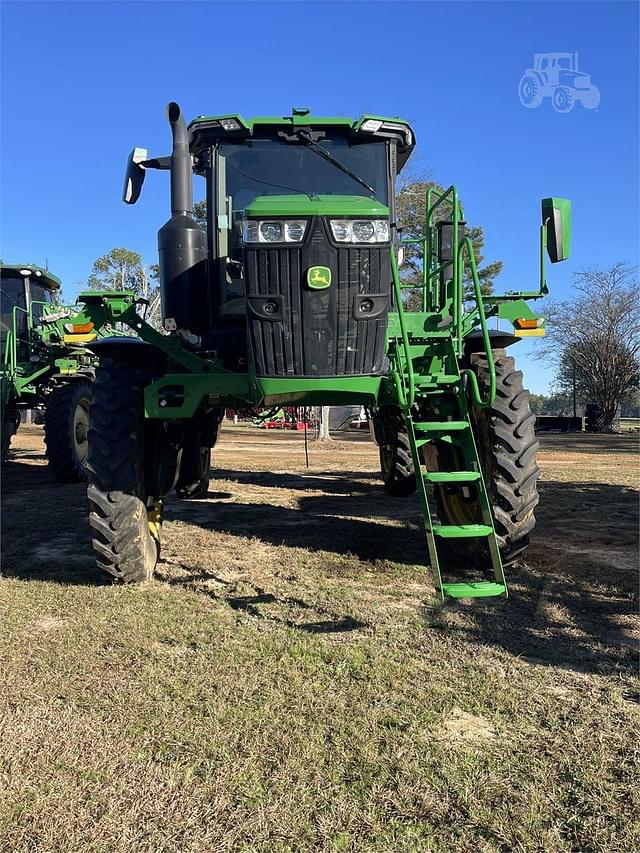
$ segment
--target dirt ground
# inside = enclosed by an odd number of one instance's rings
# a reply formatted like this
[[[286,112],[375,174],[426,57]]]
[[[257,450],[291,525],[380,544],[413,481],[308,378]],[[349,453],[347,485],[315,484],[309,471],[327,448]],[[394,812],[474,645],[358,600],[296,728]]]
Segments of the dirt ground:
[[[6,684],[0,704],[5,743],[0,788],[4,850],[601,850],[631,850],[639,840],[631,789],[637,768],[631,755],[640,717],[637,692],[638,446],[637,436],[546,435],[542,439],[539,519],[525,560],[509,571],[509,601],[437,604],[428,572],[417,499],[385,497],[378,475],[377,450],[364,434],[350,434],[327,444],[310,443],[307,469],[302,435],[226,425],[215,451],[209,495],[203,500],[167,502],[158,579],[135,590],[108,586],[92,567],[84,486],[56,486],[44,463],[41,427],[21,428],[2,477],[2,660]],[[112,759],[122,748],[139,766],[135,777],[161,792],[138,810],[114,797],[126,773]],[[58,741],[81,744],[89,731],[110,731],[95,759],[58,749]],[[223,738],[232,754],[203,769],[192,743]],[[217,697],[196,735],[186,720],[207,705],[213,674],[236,698]],[[432,776],[424,766],[462,742],[467,758]],[[388,733],[374,745],[358,741],[372,714],[383,729]],[[180,685],[159,696],[157,669],[147,669],[150,657]],[[236,761],[250,775],[268,753],[268,766],[248,793]],[[112,726],[124,713],[133,729],[115,740]],[[175,768],[191,774],[187,810],[179,808],[186,784]],[[174,740],[149,721],[152,712],[174,732]],[[109,710],[96,721],[88,693]],[[229,785],[220,782],[221,767],[232,767]],[[256,727],[236,738],[252,718]],[[175,756],[165,774],[166,751]]]

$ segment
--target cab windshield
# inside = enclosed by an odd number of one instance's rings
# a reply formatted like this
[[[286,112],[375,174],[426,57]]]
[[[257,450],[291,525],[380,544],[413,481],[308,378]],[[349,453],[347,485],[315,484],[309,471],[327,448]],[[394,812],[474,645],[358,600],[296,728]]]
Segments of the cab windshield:
[[[312,146],[297,142],[291,143],[269,139],[255,139],[241,144],[220,144],[219,153],[225,158],[226,172],[226,195],[231,197],[233,211],[244,210],[257,196],[301,194],[312,195],[371,195],[359,181],[342,171],[338,165],[327,160]],[[354,143],[342,137],[325,137],[316,143],[336,160],[374,189],[375,198],[384,204],[388,204],[387,146],[380,142]]]
[[[39,284],[34,283],[33,279],[30,280],[30,292],[31,310],[33,322],[37,322],[43,315],[46,305],[52,304],[53,300],[53,294],[49,289]]]

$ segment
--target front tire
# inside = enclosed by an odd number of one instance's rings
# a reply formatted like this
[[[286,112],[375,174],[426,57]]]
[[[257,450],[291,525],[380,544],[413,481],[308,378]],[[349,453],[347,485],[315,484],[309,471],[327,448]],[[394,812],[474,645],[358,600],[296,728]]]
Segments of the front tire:
[[[417,487],[414,465],[407,430],[400,411],[390,411],[382,410],[384,414],[380,423],[380,434],[379,449],[381,470],[385,493],[394,496],[406,497],[414,493]]]
[[[541,91],[541,87],[538,79],[534,76],[529,74],[525,74],[520,81],[518,90],[520,102],[527,108],[532,109],[537,108],[541,104],[543,96]]]
[[[98,568],[121,582],[138,582],[152,578],[159,555],[162,501],[146,493],[144,479],[144,417],[143,404],[144,376],[141,370],[113,359],[104,359],[96,372],[91,409],[91,424],[89,435],[88,473],[89,477],[88,493],[93,544]]]
[[[207,446],[197,446],[193,451],[189,459],[185,458],[185,448],[183,454],[179,480],[176,486],[176,495],[181,499],[191,499],[202,498],[207,495],[209,486],[209,475],[211,464],[211,448]]]
[[[487,493],[492,510],[495,529],[503,563],[507,565],[518,559],[528,546],[529,536],[535,525],[534,511],[539,499],[537,488],[539,469],[536,463],[536,454],[539,444],[534,433],[535,415],[530,411],[529,392],[523,386],[523,373],[515,368],[515,361],[501,348],[493,351],[496,374],[496,397],[490,409],[471,408],[471,420]],[[454,524],[481,523],[481,514],[473,489],[454,488],[438,489],[438,504],[444,523]],[[470,355],[470,365],[478,377],[481,393],[487,395],[489,380],[488,362],[484,352]]]
[[[1,459],[2,463],[8,461],[9,457],[11,442],[13,437],[17,432],[21,421],[19,410],[7,408],[2,424],[1,451]]]
[[[559,86],[554,91],[552,97],[552,105],[556,112],[563,114],[570,112],[573,108],[575,101],[573,92],[569,87],[563,86]]]
[[[89,414],[92,389],[92,382],[83,380],[74,380],[52,391],[48,399],[44,417],[44,430],[45,452],[53,478],[62,483],[75,483],[87,480]]]
[[[590,88],[582,93],[581,100],[582,106],[587,109],[596,109],[599,105],[601,97],[599,89],[592,85]]]

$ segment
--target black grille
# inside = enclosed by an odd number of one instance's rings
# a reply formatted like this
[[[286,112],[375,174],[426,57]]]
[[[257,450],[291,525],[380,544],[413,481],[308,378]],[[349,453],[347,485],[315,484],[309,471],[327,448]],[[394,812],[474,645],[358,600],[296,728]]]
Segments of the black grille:
[[[381,375],[387,371],[384,347],[391,278],[388,246],[340,247],[331,244],[322,220],[311,221],[306,243],[301,249],[284,246],[275,248],[257,247],[247,249],[245,259],[249,330],[257,376],[274,377],[324,377],[358,375]],[[332,275],[331,285],[323,290],[313,290],[307,284],[307,269],[317,265],[329,267]]]

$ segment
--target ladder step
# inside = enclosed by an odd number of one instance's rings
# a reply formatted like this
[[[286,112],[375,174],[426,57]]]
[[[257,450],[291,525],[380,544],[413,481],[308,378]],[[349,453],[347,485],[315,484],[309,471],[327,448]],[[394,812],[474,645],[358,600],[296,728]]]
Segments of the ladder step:
[[[472,471],[457,471],[455,472],[428,472],[423,474],[423,478],[426,482],[435,483],[457,483],[474,482],[480,479],[480,473]]]
[[[441,587],[443,595],[453,598],[469,598],[494,597],[506,595],[506,586],[502,584],[494,582],[473,582],[471,583],[443,583]]]
[[[414,428],[419,432],[432,432],[445,433],[469,429],[469,425],[467,421],[452,421],[430,422],[420,422],[414,423]]]
[[[464,525],[433,525],[432,530],[433,534],[441,538],[453,539],[458,538],[466,538],[483,537],[491,535],[493,531],[492,527],[488,525],[476,524],[468,524]]]

